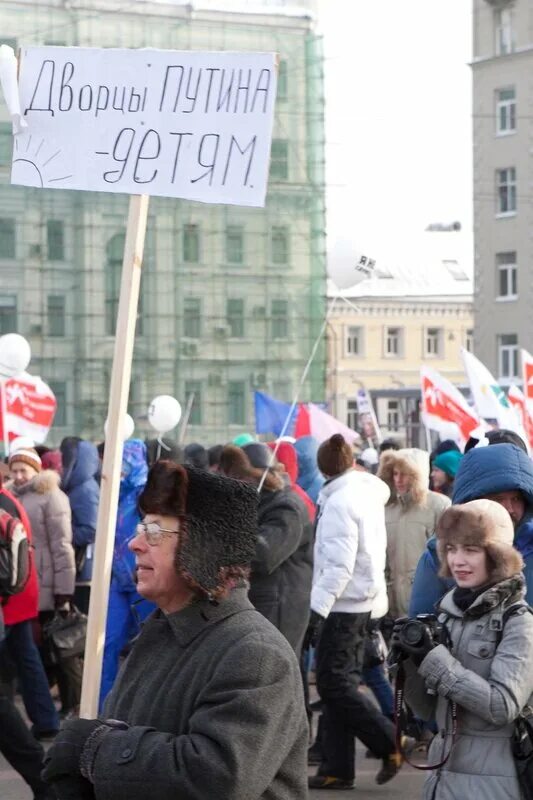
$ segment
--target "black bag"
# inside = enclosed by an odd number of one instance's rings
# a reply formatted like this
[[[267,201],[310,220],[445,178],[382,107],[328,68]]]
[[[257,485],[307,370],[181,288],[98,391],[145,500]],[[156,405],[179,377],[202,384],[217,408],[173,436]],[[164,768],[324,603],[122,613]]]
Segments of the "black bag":
[[[515,724],[512,746],[518,780],[524,800],[533,800],[533,708],[529,706],[520,714]]]
[[[87,627],[87,616],[72,605],[67,613],[56,612],[51,620],[43,626],[43,639],[52,663],[58,663],[62,660],[76,656],[83,656],[84,652]]]
[[[364,654],[363,667],[366,669],[381,665],[385,662],[388,653],[386,644],[383,635],[379,629],[375,628],[367,633],[364,645]]]
[[[30,545],[26,531],[21,521],[3,509],[0,509],[0,594],[3,598],[20,593],[25,588],[31,572],[31,566]]]

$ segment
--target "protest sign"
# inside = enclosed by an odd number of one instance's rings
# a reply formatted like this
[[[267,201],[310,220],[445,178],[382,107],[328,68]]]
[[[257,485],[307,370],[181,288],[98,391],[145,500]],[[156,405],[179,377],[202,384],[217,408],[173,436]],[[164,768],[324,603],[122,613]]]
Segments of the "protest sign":
[[[256,53],[107,49],[60,47],[30,47],[21,49],[19,77],[20,108],[28,127],[15,136],[11,183],[27,186],[155,195],[215,203],[264,206],[266,193],[276,87],[275,53]]]

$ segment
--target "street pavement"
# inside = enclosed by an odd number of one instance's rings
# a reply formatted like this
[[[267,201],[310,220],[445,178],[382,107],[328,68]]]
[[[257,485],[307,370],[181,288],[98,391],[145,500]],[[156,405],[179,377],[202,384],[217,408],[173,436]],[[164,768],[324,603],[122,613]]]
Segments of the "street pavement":
[[[356,789],[352,791],[312,791],[309,796],[311,800],[339,800],[339,796],[344,797],[348,800],[379,800],[380,798],[390,800],[415,800],[421,796],[423,779],[423,773],[419,772],[408,766],[404,766],[396,778],[384,786],[377,786],[373,780],[379,768],[378,760],[364,758],[364,746],[358,744],[357,749],[363,756],[358,760]],[[32,794],[24,782],[9,766],[0,756],[0,800],[31,800]],[[314,774],[315,769],[310,769],[310,774]],[[205,798],[205,800],[215,800],[215,798]]]

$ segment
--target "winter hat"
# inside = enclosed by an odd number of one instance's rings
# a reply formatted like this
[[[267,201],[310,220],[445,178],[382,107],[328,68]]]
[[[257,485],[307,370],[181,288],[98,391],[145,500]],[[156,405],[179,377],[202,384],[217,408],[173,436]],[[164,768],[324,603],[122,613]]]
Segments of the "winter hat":
[[[197,468],[207,470],[209,465],[207,451],[200,443],[191,443],[184,448],[184,458],[185,464],[193,466]]]
[[[56,471],[60,476],[63,470],[62,461],[62,455],[60,450],[49,450],[41,457],[42,468]]]
[[[238,434],[232,441],[232,444],[241,447],[248,444],[256,441],[252,435],[248,433]]]
[[[257,492],[253,487],[245,483],[187,465],[179,465],[169,461],[159,461],[150,469],[146,485],[139,498],[139,508],[143,514],[153,513],[181,517],[184,521],[184,535],[180,536],[180,542],[176,557],[176,565],[179,572],[204,593],[214,598],[223,594],[227,588],[227,578],[238,574],[239,569],[247,568],[255,554],[257,531]]]
[[[436,456],[433,462],[433,466],[443,471],[447,475],[452,478],[454,478],[459,468],[460,463],[463,456],[461,452],[454,450],[450,450],[443,452]]]
[[[499,503],[486,499],[478,499],[459,505],[451,505],[441,516],[436,528],[438,554],[441,566],[441,575],[448,578],[452,577],[447,562],[447,545],[452,544],[470,545],[484,548],[489,558],[489,571],[491,580],[496,582],[513,576],[521,571],[523,567],[522,556],[513,548],[514,528],[510,515]]]
[[[446,452],[451,451],[455,451],[460,452],[460,448],[458,446],[456,442],[450,439],[447,439],[440,442],[434,449],[431,454],[430,460],[432,461],[438,456]]]
[[[519,435],[513,431],[508,429],[499,429],[495,430],[487,431],[484,435],[489,445],[502,444],[510,444],[519,448],[527,454],[527,448],[525,443]],[[464,454],[479,445],[480,439],[476,437],[471,436],[465,445]]]
[[[246,454],[252,466],[259,469],[264,470],[276,464],[275,458],[272,462],[272,454],[266,444],[255,442],[251,442],[241,447]]]
[[[379,448],[380,453],[390,450],[396,451],[400,449],[400,445],[398,441],[393,438],[386,438],[380,443]]]
[[[343,473],[353,467],[354,457],[351,446],[349,445],[341,434],[335,434],[325,441],[319,446],[317,454],[317,462],[319,470],[326,476],[333,477]]]
[[[225,475],[258,486],[266,472],[266,474],[263,485],[266,490],[274,491],[283,488],[283,480],[277,472],[253,465],[247,453],[248,448],[253,445],[248,445],[243,448],[238,447],[234,445],[226,445],[223,449],[220,456],[219,467],[220,471]],[[262,445],[266,450],[268,458],[270,459],[271,453],[265,445]]]
[[[368,447],[362,451],[359,455],[357,460],[361,462],[363,466],[370,467],[376,466],[379,462],[379,454],[377,450],[372,447]]]
[[[9,459],[9,466],[11,467],[14,462],[21,462],[26,464],[33,468],[36,472],[40,472],[42,467],[41,459],[35,449],[31,448],[23,448],[25,449],[20,449],[10,454]]]

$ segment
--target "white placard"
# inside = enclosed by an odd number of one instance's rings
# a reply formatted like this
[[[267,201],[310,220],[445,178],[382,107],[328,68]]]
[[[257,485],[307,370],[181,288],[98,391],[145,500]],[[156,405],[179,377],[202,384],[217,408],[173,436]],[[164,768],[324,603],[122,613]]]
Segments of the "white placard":
[[[249,53],[78,48],[62,47],[31,47],[21,49],[19,87],[22,115],[29,128],[15,135],[11,183],[27,186],[156,195],[214,203],[264,206],[266,192],[276,88],[276,56],[272,53]]]

